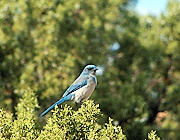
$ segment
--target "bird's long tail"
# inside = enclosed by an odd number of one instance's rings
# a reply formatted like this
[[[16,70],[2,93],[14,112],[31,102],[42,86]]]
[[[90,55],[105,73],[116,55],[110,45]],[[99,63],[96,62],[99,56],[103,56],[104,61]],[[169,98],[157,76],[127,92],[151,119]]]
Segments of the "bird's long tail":
[[[73,94],[69,94],[69,95],[62,98],[55,103],[43,112],[40,116],[41,117],[43,117],[45,115],[55,107],[55,106],[60,104],[71,99],[72,96],[75,96]]]

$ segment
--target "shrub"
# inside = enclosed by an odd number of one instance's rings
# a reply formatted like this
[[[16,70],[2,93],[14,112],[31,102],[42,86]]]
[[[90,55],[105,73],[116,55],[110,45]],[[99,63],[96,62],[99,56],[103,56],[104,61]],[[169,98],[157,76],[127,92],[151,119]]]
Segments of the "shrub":
[[[97,123],[98,117],[102,116],[100,115],[100,109],[98,109],[98,105],[94,105],[93,101],[87,100],[77,111],[73,111],[72,108],[66,105],[63,109],[61,105],[61,109],[57,107],[55,109],[52,116],[48,119],[47,123],[44,127],[44,130],[42,130],[40,135],[38,139],[126,139],[124,133],[123,135],[121,127],[117,127],[112,125],[112,119],[109,119],[109,123],[104,126],[102,126]]]
[[[159,140],[161,139],[157,136],[156,131],[153,131],[152,129],[152,131],[148,133],[148,140]]]
[[[12,120],[12,115],[7,113],[2,109],[0,109],[0,138],[6,139],[5,138],[9,139],[12,133],[11,134]]]
[[[10,115],[4,111],[2,110],[1,109],[0,115],[1,119],[0,124],[1,132],[0,130],[1,136],[0,134],[1,138],[6,139],[10,139],[14,140],[21,139],[34,139],[37,137],[38,131],[36,128],[35,119],[35,108],[39,107],[38,106],[37,98],[32,90],[28,89],[23,95],[19,103],[16,108],[16,112],[17,118],[15,119],[13,119],[11,113]]]
[[[29,140],[33,139],[42,140],[62,140],[67,139],[69,140],[74,139],[85,140],[83,139],[102,140],[100,139],[107,140],[125,140],[126,136],[124,135],[120,126],[115,126],[112,124],[113,120],[109,117],[109,122],[104,125],[98,125],[98,121],[102,116],[101,111],[100,113],[99,105],[95,105],[91,99],[83,103],[79,109],[75,112],[71,107],[67,105],[63,106],[61,104],[60,109],[56,106],[51,117],[48,118],[46,124],[41,131],[37,126],[43,125],[39,123],[47,119],[41,118],[37,118],[35,110],[38,106],[37,98],[36,98],[35,94],[32,90],[28,89],[22,96],[16,108],[16,112],[17,118],[13,118],[11,113],[7,112],[0,108],[0,139],[4,140],[8,139],[13,140],[20,140],[24,139]],[[161,140],[155,133],[155,131],[153,131],[148,134],[148,140]]]

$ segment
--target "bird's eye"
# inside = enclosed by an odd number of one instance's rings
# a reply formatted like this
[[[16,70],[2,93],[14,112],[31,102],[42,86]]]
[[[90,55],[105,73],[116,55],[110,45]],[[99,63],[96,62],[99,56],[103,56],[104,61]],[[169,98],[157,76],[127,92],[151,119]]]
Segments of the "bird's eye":
[[[94,68],[87,68],[88,70],[92,70]]]

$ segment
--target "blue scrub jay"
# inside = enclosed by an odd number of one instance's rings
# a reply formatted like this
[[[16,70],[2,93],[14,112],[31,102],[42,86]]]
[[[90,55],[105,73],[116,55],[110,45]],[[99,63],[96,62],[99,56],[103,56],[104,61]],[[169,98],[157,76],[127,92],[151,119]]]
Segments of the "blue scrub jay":
[[[97,84],[96,74],[96,70],[98,70],[96,66],[94,65],[87,65],[84,69],[80,75],[72,84],[65,92],[60,100],[59,100],[51,106],[40,115],[41,117],[45,115],[57,105],[58,105],[66,101],[72,100],[76,103],[81,103],[87,100],[91,95],[95,88]]]

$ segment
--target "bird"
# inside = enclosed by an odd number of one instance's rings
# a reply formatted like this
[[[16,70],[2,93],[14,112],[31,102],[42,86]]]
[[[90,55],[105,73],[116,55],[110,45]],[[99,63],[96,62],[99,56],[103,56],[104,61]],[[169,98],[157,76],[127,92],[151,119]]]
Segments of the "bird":
[[[56,102],[44,111],[40,116],[41,117],[45,116],[48,112],[55,108],[56,105],[59,105],[66,101],[74,101],[76,104],[81,103],[81,105],[84,101],[88,100],[95,88],[97,84],[96,71],[98,70],[97,66],[91,64],[86,66],[85,67],[79,76],[72,84],[64,93],[62,97]]]

